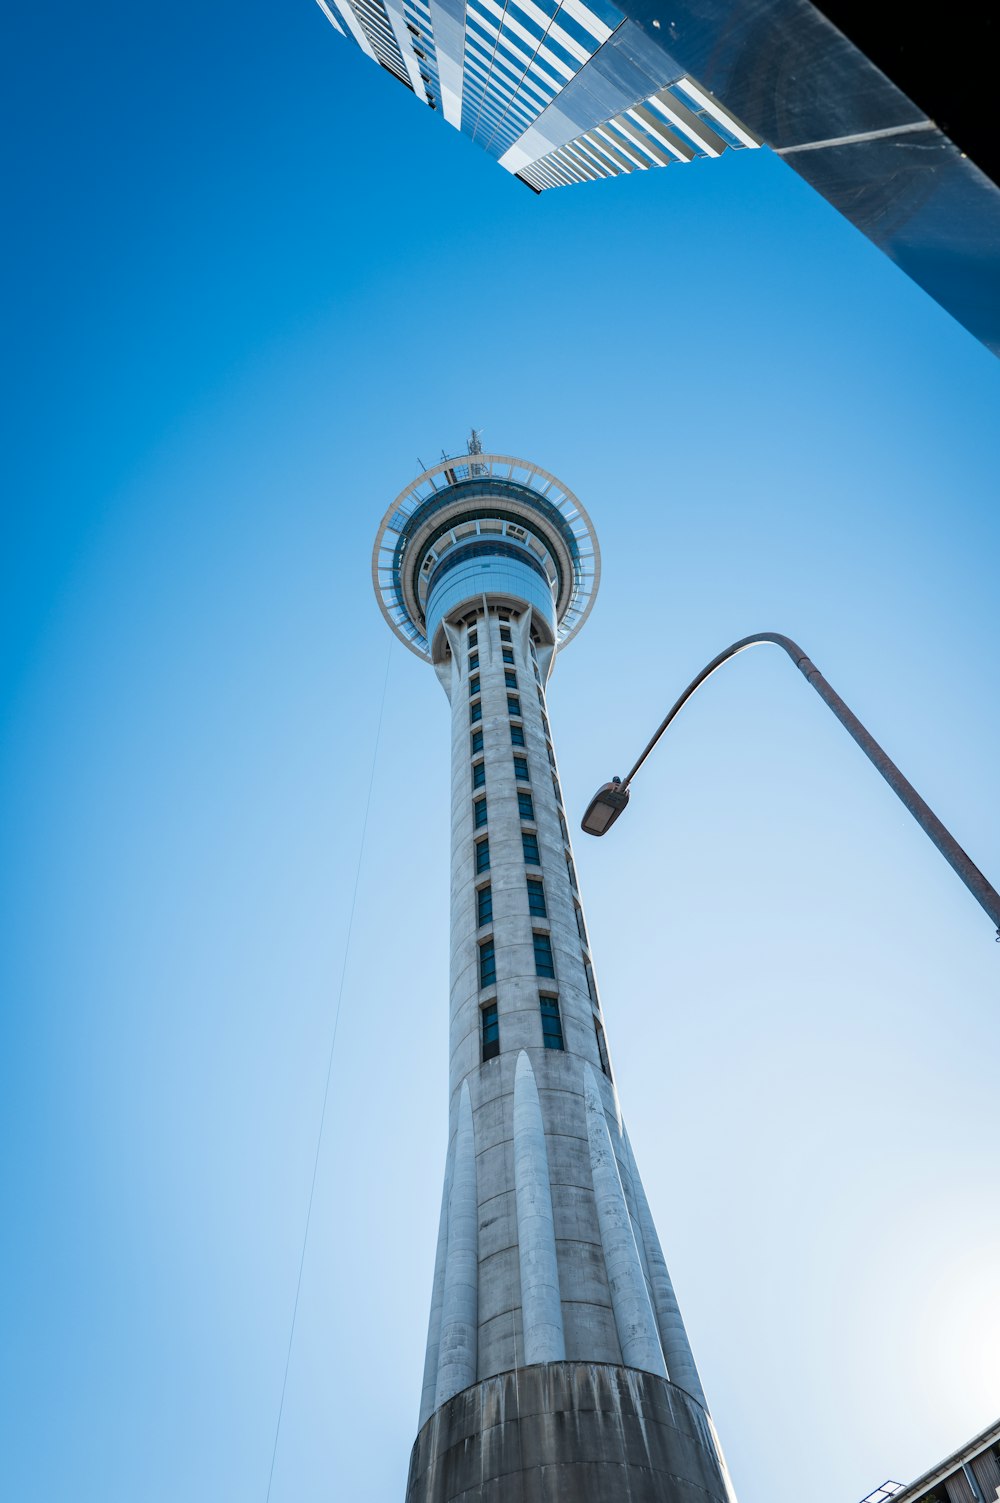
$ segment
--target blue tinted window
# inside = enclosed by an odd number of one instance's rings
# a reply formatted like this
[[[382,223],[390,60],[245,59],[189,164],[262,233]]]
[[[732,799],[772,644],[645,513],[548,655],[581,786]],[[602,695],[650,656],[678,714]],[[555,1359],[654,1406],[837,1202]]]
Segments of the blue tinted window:
[[[511,740],[513,745],[521,747],[525,746],[524,730],[522,725],[517,723],[511,723]]]
[[[508,669],[505,673],[505,686],[512,689],[517,689],[517,680],[516,673]]]
[[[527,882],[529,909],[530,915],[546,918],[547,914],[542,880],[528,877]]]
[[[495,941],[491,938],[479,944],[479,986],[483,988],[494,985],[496,980]]]
[[[474,764],[472,770],[472,781],[474,790],[485,785],[485,765],[483,761],[479,761]]]
[[[514,765],[515,779],[526,782],[530,781],[527,759],[522,757],[514,756],[513,761]]]
[[[477,890],[477,915],[478,925],[481,926],[492,921],[492,887],[488,885]]]
[[[471,752],[475,754],[483,751],[483,732],[481,729],[473,732],[471,740]]]
[[[478,694],[480,690],[480,679],[478,674],[471,677],[469,691],[471,696]]]
[[[550,939],[547,933],[535,932],[533,936],[533,942],[536,970],[536,974],[545,977],[554,977],[554,966]]]
[[[482,1058],[483,1062],[495,1057],[500,1053],[497,1003],[490,1003],[481,1009],[482,1023]]]
[[[524,859],[527,864],[540,865],[539,849],[536,833],[529,831],[522,831],[522,840]]]
[[[540,1005],[542,1024],[543,1042],[545,1047],[558,1050],[564,1050],[564,1045],[558,1001],[554,996],[540,996]]]
[[[485,797],[474,801],[474,828],[480,828],[486,825],[487,821],[487,805]]]
[[[533,820],[534,816],[533,803],[531,794],[525,791],[518,790],[517,794],[519,814],[522,819]]]
[[[469,657],[469,667],[470,671],[478,669],[479,665],[479,657],[478,652],[472,652]]]
[[[476,845],[476,869],[477,873],[481,873],[490,869],[490,861],[489,844],[488,839],[480,840]]]
[[[508,647],[502,647],[502,658],[504,663],[512,665],[514,664],[514,657],[512,649]]]
[[[470,705],[470,723],[476,723],[482,719],[482,708],[481,701],[478,700]]]
[[[508,695],[507,704],[509,714],[513,715],[520,716],[521,712],[520,699],[516,696]]]

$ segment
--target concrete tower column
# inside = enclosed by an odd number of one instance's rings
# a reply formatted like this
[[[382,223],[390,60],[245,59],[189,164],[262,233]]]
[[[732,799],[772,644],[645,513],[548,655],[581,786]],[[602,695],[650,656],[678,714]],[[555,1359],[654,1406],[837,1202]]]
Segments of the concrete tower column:
[[[412,1457],[406,1503],[501,1503],[577,1497],[590,1503],[730,1503],[731,1490],[620,1111],[563,801],[545,686],[560,648],[581,627],[596,594],[600,564],[594,530],[578,501],[555,477],[513,457],[472,454],[434,466],[405,490],[387,514],[374,552],[373,577],[382,609],[397,636],[434,667],[451,707],[450,1133],[417,1442]]]

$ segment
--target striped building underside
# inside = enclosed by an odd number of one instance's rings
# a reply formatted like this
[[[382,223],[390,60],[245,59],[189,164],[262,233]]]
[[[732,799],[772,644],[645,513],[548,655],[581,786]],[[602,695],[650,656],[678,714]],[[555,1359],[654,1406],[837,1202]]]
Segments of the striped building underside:
[[[535,191],[704,158],[760,144],[759,139],[607,0],[506,0],[316,0],[332,24],[382,66]]]

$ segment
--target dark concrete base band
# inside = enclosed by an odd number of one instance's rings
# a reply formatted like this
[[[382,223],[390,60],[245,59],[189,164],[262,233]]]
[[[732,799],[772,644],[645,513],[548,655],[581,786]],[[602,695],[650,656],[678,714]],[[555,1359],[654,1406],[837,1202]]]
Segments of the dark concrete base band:
[[[406,1503],[734,1503],[709,1419],[702,1408],[679,1387],[650,1373],[615,1365],[563,1362],[533,1366],[497,1375],[463,1391],[439,1408],[421,1429],[412,1451]]]

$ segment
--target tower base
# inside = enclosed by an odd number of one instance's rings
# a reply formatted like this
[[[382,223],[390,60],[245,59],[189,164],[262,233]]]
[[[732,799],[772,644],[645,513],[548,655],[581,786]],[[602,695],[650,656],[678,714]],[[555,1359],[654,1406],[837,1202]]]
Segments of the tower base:
[[[735,1503],[710,1421],[702,1407],[677,1386],[650,1373],[615,1365],[560,1361],[498,1374],[455,1395],[432,1415],[415,1439],[405,1503],[626,1503]]]

